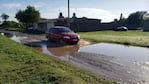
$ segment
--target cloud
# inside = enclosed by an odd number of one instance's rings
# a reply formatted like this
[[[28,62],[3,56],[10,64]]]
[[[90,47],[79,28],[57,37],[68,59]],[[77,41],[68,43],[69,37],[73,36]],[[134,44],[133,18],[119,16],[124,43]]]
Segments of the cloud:
[[[0,7],[4,7],[9,9],[21,7],[23,5],[20,3],[5,3],[0,5],[2,6]]]
[[[120,15],[121,12],[116,12],[112,11],[112,12],[107,10],[94,8],[70,8],[70,16],[72,16],[72,13],[75,12],[77,17],[84,17],[91,18],[102,19],[102,22],[108,22],[112,21],[116,18],[119,19]],[[62,12],[64,17],[67,17],[68,12],[66,11],[69,9],[65,8],[52,8],[54,9],[50,9],[50,11],[47,11],[41,12],[41,16],[45,18],[57,18],[59,14],[59,12]]]
[[[36,8],[39,8],[44,7],[48,4],[47,3],[41,2],[36,2],[32,4],[30,5],[32,5]]]
[[[76,12],[78,14],[76,15],[83,16],[90,18],[94,18],[103,19],[101,20],[105,22],[106,21],[113,21],[113,19],[118,18],[119,14],[117,13],[112,12],[107,10],[94,8],[78,8]]]

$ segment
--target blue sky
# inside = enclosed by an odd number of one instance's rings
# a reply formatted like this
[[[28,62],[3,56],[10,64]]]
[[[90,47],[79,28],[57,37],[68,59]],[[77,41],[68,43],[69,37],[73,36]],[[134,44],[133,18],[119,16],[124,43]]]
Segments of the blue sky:
[[[103,22],[107,22],[111,21],[116,18],[120,19],[118,18],[120,17],[120,13],[123,13],[123,16],[127,18],[129,14],[138,11],[149,11],[149,0],[70,0],[70,8],[71,6],[70,13],[71,17],[72,15],[73,14],[71,13],[76,12],[77,17],[82,17],[95,18],[102,19]],[[34,6],[40,12],[42,17],[50,19],[59,17],[58,16],[59,12],[63,12],[63,14],[66,18],[67,16],[67,0],[0,0],[0,15],[3,13],[5,13],[9,15],[10,16],[10,20],[15,20],[15,18],[14,18],[16,13],[19,9],[24,10],[28,4],[29,5]]]

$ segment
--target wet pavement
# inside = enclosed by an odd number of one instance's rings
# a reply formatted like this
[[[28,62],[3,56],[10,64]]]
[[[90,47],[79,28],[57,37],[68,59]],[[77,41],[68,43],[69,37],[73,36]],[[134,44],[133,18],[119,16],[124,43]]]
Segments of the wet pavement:
[[[149,49],[147,48],[132,46],[122,45],[106,43],[92,44],[91,44],[87,41],[81,39],[81,41],[76,45],[64,45],[59,43],[55,43],[47,42],[45,36],[43,35],[36,35],[18,34],[14,34],[14,32],[11,38],[11,39],[26,45],[30,46],[39,51],[50,56],[56,56],[56,57],[69,62],[83,69],[89,70],[90,71],[107,79],[110,79],[116,81],[120,84],[149,84],[149,76],[148,78],[149,72]],[[2,34],[0,35],[4,35],[6,34]]]

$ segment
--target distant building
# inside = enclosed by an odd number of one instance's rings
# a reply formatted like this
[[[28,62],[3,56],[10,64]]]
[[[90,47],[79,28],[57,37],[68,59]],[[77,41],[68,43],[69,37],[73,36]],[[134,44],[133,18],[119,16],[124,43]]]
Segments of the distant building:
[[[143,31],[149,31],[149,20],[145,20],[144,23],[143,27]]]
[[[61,11],[59,14],[59,17],[57,18],[64,18],[63,14],[62,13]]]
[[[59,18],[55,19],[51,19],[39,21],[38,23],[34,24],[34,29],[45,32],[46,31],[50,28],[55,26],[66,26],[63,24],[67,23],[67,18]],[[57,24],[58,24],[59,25],[57,25]]]
[[[105,23],[101,23],[101,19],[90,19],[85,17],[79,18],[78,19],[75,13],[73,13],[73,15],[69,22],[70,22],[70,27],[73,31],[78,32],[94,31],[107,30],[112,30],[116,27],[116,23],[115,22]],[[56,19],[52,19],[44,20],[40,21],[34,25],[34,28],[40,31],[43,31],[44,32],[48,29],[55,26],[68,26],[68,18],[65,18],[61,12],[60,11],[58,18]]]
[[[51,19],[47,20],[39,21],[38,23],[34,24],[34,29],[45,32],[47,29],[53,27],[54,25],[55,20],[54,19]]]
[[[74,12],[72,18],[78,18],[76,16],[76,12],[75,14]]]

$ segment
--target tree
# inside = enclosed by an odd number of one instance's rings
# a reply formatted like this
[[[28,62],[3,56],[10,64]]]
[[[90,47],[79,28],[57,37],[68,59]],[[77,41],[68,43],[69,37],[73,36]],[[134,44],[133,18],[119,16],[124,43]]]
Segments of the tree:
[[[129,24],[133,25],[138,26],[138,27],[143,25],[143,16],[148,13],[145,11],[138,11],[134,13],[132,13],[130,14],[127,19],[127,24]]]
[[[145,20],[149,20],[149,13],[148,13],[144,15],[143,18]]]
[[[7,21],[7,20],[9,17],[10,16],[4,13],[1,15],[1,17],[3,21]]]
[[[24,10],[19,10],[16,14],[15,18],[20,22],[24,23],[28,26],[34,25],[32,24],[35,23],[39,21],[40,19],[40,14],[38,10],[37,10],[32,6],[26,6],[28,7]]]

